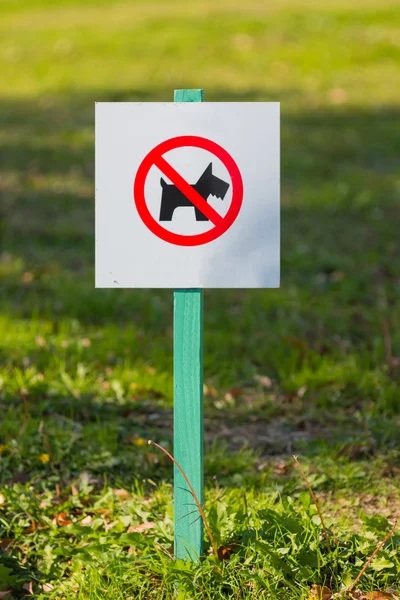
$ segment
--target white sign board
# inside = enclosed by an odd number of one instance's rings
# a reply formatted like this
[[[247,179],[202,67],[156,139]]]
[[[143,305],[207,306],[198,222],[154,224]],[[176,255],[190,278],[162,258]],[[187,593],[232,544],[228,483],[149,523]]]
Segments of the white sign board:
[[[280,158],[279,103],[96,103],[96,288],[279,288],[280,266]]]

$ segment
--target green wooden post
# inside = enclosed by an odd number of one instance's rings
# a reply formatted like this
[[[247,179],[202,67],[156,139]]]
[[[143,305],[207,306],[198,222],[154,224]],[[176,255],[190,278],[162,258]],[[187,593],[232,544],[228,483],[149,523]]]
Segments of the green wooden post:
[[[199,289],[174,290],[174,456],[183,469],[201,503],[204,495],[203,452],[203,290]],[[179,470],[174,467],[174,550],[176,558],[199,560],[203,549],[203,525],[200,515],[186,483]],[[203,90],[175,90],[174,102],[203,102]]]

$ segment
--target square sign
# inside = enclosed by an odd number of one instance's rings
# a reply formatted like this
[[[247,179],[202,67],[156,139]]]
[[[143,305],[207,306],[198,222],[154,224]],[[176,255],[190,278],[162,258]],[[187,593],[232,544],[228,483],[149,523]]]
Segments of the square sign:
[[[96,103],[96,288],[279,288],[280,266],[280,158],[279,103]]]

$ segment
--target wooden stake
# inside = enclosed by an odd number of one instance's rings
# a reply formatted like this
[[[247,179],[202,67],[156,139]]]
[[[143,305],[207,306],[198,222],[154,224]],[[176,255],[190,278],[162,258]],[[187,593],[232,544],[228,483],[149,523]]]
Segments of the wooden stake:
[[[203,290],[199,289],[174,290],[174,457],[181,466],[192,486],[202,505],[204,500],[203,445]],[[203,550],[203,522],[191,492],[184,478],[178,468],[174,465],[174,550],[176,558],[198,560]],[[174,102],[203,102],[203,90],[175,90]]]

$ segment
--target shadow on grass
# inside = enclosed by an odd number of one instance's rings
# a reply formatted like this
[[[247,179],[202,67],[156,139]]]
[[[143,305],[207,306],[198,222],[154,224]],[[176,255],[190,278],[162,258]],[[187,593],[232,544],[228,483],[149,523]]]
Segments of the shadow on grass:
[[[366,292],[373,276],[389,280],[398,277],[398,232],[399,206],[396,200],[399,159],[396,145],[400,135],[400,111],[398,107],[364,110],[345,107],[313,110],[308,113],[285,111],[285,99],[296,97],[296,90],[284,90],[279,94],[255,89],[241,93],[225,90],[212,90],[206,95],[209,101],[237,101],[282,100],[282,288],[293,285],[306,290],[320,274],[343,273],[357,281],[356,287]],[[3,170],[3,250],[23,260],[26,270],[38,272],[36,283],[44,272],[46,284],[29,287],[36,309],[57,312],[83,320],[124,319],[128,317],[117,297],[121,292],[94,291],[94,101],[140,101],[171,100],[171,90],[155,89],[147,92],[123,90],[117,91],[100,90],[89,95],[75,94],[26,102],[18,100],[1,103],[0,124],[4,137],[0,158]],[[11,274],[5,281],[7,310],[15,314],[28,315],[31,308],[25,304],[26,291]],[[73,303],[68,302],[63,286],[74,288]],[[224,297],[224,292],[215,292],[216,297]]]
[[[241,101],[282,100],[282,289],[278,291],[206,291],[206,377],[212,378],[225,368],[230,382],[240,381],[256,369],[283,380],[296,370],[303,353],[335,356],[358,347],[370,354],[376,336],[382,336],[376,306],[383,293],[387,307],[394,306],[398,296],[399,268],[399,204],[396,200],[399,159],[397,146],[400,135],[400,109],[396,107],[368,110],[343,107],[294,112],[285,110],[285,99],[294,99],[296,90],[285,90],[279,95],[255,89],[242,94],[226,90],[211,90],[205,98],[210,101]],[[135,359],[154,360],[155,346],[160,357],[171,354],[171,291],[94,290],[94,101],[170,101],[171,90],[158,89],[147,92],[100,90],[89,95],[75,94],[26,102],[16,100],[0,103],[0,120],[4,138],[0,158],[3,170],[3,218],[1,267],[4,273],[0,295],[0,310],[7,316],[29,318],[33,315],[51,321],[55,334],[60,321],[77,320],[85,327],[117,325],[123,330],[131,326]],[[158,431],[171,430],[170,411],[152,407],[150,413],[136,404],[132,410],[112,404],[99,408],[91,398],[78,401],[77,414],[70,398],[38,405],[50,422],[58,410],[70,419],[82,418],[93,438],[84,441],[93,443],[92,454],[98,456],[100,470],[122,472],[136,464],[133,455],[143,452],[127,441],[129,464],[124,462],[118,440],[134,434],[144,438],[154,434],[152,415],[159,414],[164,426]],[[111,362],[106,351],[91,357],[100,370]],[[46,358],[41,357],[40,369],[45,370],[54,358],[50,350]],[[221,411],[221,417],[236,414],[228,408]],[[68,451],[68,435],[60,457]],[[144,463],[136,466],[140,473],[146,472]],[[110,424],[111,434],[98,424]],[[317,369],[311,358],[308,369]],[[38,436],[38,453],[43,444]],[[259,418],[257,412],[246,417]],[[247,436],[255,436],[250,427]]]

